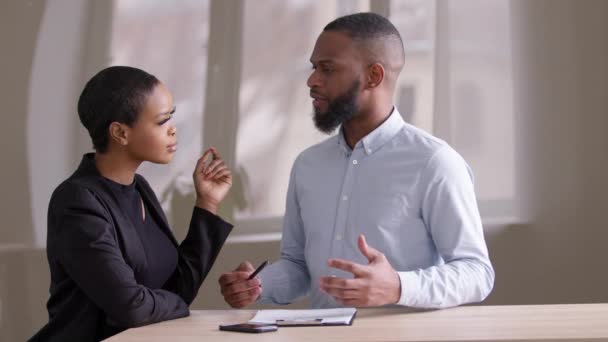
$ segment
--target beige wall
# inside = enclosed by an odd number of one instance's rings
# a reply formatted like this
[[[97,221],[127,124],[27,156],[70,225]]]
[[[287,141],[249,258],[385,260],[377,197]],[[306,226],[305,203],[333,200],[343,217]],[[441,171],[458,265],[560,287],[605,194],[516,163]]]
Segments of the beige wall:
[[[0,178],[0,214],[2,218],[2,225],[0,229],[0,341],[11,341],[24,338],[22,330],[30,330],[44,318],[40,313],[39,301],[43,298],[39,294],[44,288],[33,289],[36,283],[48,281],[42,255],[31,258],[20,246],[34,240],[30,194],[29,171],[27,160],[26,132],[28,104],[27,96],[38,32],[45,7],[44,2],[28,4],[17,1],[2,2],[0,13],[0,45],[2,49],[0,68],[1,79],[0,90],[2,106],[3,132],[0,136],[0,145],[4,151],[2,161],[2,172]],[[31,264],[36,264],[41,276],[25,282],[32,268]],[[16,327],[16,322],[23,322]]]
[[[488,302],[505,303],[559,303],[608,301],[608,259],[604,251],[608,240],[607,195],[608,189],[608,110],[608,2],[600,0],[590,1],[534,1],[518,0],[512,2],[513,16],[516,127],[519,131],[516,152],[520,183],[519,187],[530,222],[527,226],[503,231],[491,237],[489,243],[497,270],[496,289]]]
[[[497,304],[608,302],[608,268],[604,245],[608,242],[608,202],[605,198],[608,193],[608,77],[608,1],[596,0],[513,0],[516,126],[518,133],[516,153],[518,168],[519,189],[529,221],[519,225],[487,225],[486,232],[490,251],[496,270],[496,286],[486,303]],[[35,165],[28,161],[28,151],[42,149],[52,153],[57,147],[77,160],[79,152],[67,148],[62,136],[76,130],[67,123],[56,128],[60,132],[32,140],[32,125],[28,126],[32,103],[40,103],[40,99],[32,98],[33,80],[46,84],[49,91],[37,93],[44,101],[35,108],[48,108],[49,112],[73,109],[70,94],[75,94],[87,69],[82,57],[95,43],[77,35],[67,40],[57,39],[55,46],[79,56],[60,58],[51,50],[40,53],[40,28],[50,5],[60,3],[67,6],[60,11],[67,15],[63,26],[86,33],[87,0],[35,1],[8,0],[2,2],[0,13],[0,44],[3,48],[0,70],[3,76],[1,87],[4,129],[0,137],[4,151],[1,177],[0,214],[3,220],[0,236],[0,341],[22,340],[36,331],[46,320],[45,302],[48,295],[49,277],[44,250],[35,246],[45,243],[34,226],[31,173],[47,174],[46,182],[52,185],[65,177],[73,165]],[[217,278],[220,272],[234,267],[245,257],[256,263],[278,257],[278,241],[253,244],[230,244],[225,247],[192,308],[224,308],[217,290]],[[176,210],[188,216],[190,201]],[[43,64],[34,68],[33,63],[36,54]],[[62,95],[62,100],[53,102],[54,94]],[[27,146],[37,140],[41,146]],[[183,236],[183,229],[176,228],[179,236]],[[52,73],[57,68],[66,71]]]

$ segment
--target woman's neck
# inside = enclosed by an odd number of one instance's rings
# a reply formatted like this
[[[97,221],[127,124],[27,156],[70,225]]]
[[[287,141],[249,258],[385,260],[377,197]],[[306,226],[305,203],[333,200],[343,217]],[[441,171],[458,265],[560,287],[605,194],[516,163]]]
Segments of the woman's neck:
[[[136,170],[142,162],[140,161],[135,161],[125,154],[119,153],[105,152],[107,153],[95,153],[95,161],[96,167],[102,176],[115,182],[125,185],[129,185],[133,183]]]

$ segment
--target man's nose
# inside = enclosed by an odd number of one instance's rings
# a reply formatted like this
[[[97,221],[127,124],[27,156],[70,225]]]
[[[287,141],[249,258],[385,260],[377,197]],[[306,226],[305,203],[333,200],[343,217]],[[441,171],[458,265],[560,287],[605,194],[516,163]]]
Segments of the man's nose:
[[[313,70],[313,71],[310,75],[307,80],[307,86],[310,88],[317,87],[320,85],[319,80],[319,78],[316,70]]]

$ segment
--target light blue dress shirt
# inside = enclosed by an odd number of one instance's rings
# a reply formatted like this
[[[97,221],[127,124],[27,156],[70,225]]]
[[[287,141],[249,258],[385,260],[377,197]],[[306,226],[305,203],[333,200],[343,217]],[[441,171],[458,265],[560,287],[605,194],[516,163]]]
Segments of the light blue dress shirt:
[[[320,277],[331,275],[352,278],[352,274],[328,267],[327,259],[340,258],[363,264],[369,263],[357,247],[357,236],[364,234],[369,245],[384,253],[392,266],[398,273],[401,283],[400,305],[425,308],[441,308],[481,301],[491,292],[494,281],[494,272],[489,258],[473,187],[471,170],[461,156],[443,141],[404,122],[396,107],[387,120],[350,149],[341,133],[303,151],[293,164],[287,196],[280,259],[260,272],[263,291],[259,301],[264,303],[287,304],[309,293],[313,309],[342,306],[319,288]]]

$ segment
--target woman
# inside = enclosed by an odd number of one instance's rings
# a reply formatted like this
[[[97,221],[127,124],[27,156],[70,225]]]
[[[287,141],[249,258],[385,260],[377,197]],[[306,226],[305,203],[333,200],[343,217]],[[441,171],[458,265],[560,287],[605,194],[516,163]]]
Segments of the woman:
[[[136,68],[117,66],[102,70],[87,83],[78,102],[79,118],[91,136],[95,153],[86,154],[77,170],[54,191],[49,205],[48,220],[47,255],[51,274],[50,298],[48,302],[49,322],[31,339],[45,341],[98,341],[128,328],[188,316],[188,306],[194,299],[205,277],[211,268],[232,227],[217,215],[218,206],[232,186],[232,174],[214,149],[207,150],[197,162],[193,176],[196,192],[196,200],[188,233],[184,241],[178,245],[169,227],[158,200],[146,180],[135,172],[143,161],[166,164],[173,158],[177,145],[176,128],[172,119],[175,110],[171,95],[165,86],[153,76]]]

